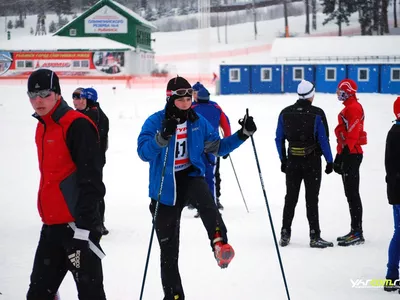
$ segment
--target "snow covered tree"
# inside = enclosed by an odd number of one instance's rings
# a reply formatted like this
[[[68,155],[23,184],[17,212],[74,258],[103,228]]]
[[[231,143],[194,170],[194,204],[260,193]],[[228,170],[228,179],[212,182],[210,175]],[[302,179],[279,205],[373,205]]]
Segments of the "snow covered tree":
[[[359,21],[361,29],[361,35],[372,35],[372,20],[373,8],[373,4],[371,0],[367,0],[360,2],[358,6],[359,16]]]
[[[341,36],[342,34],[342,24],[345,23],[348,25],[350,24],[349,18],[351,14],[357,11],[357,1],[351,0],[322,0],[322,4],[324,8],[323,13],[329,16],[324,20],[323,25],[327,24],[329,22],[334,21],[339,27],[338,31],[338,35]]]

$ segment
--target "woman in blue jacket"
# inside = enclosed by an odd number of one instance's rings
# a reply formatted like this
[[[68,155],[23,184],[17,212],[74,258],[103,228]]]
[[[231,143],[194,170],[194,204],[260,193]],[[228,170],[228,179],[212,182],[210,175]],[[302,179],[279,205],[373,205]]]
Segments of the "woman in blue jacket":
[[[151,199],[150,210],[154,218],[155,209],[158,201],[158,208],[155,223],[155,228],[161,251],[161,277],[165,296],[164,300],[184,300],[184,294],[178,267],[180,221],[182,209],[190,202],[199,209],[200,216],[207,231],[215,258],[220,268],[226,268],[234,256],[234,250],[228,243],[227,230],[214,201],[205,179],[205,167],[202,157],[202,152],[211,153],[217,156],[224,156],[240,146],[257,129],[252,117],[246,116],[239,123],[243,126],[236,133],[222,140],[207,120],[194,112],[191,108],[193,91],[188,81],[182,77],[176,77],[169,81],[167,87],[167,103],[164,109],[152,115],[145,121],[138,139],[138,154],[142,160],[150,163],[150,173],[149,195]],[[165,171],[162,169],[166,158]]]

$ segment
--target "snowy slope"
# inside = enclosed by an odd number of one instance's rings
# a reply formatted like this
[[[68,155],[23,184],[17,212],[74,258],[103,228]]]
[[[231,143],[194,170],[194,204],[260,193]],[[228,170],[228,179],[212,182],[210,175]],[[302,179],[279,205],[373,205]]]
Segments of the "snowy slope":
[[[381,289],[352,288],[351,280],[361,279],[384,278],[385,272],[387,246],[392,233],[392,212],[386,200],[383,161],[385,136],[391,125],[393,96],[362,94],[360,98],[366,113],[365,127],[368,132],[369,145],[365,147],[365,156],[361,169],[361,193],[364,205],[364,225],[366,244],[358,247],[319,250],[309,248],[308,229],[305,212],[304,193],[301,194],[294,221],[291,246],[280,248],[292,299],[326,300],[335,299],[390,299],[395,296],[385,293]],[[286,299],[277,257],[251,145],[249,141],[231,155],[250,210],[249,215],[245,209],[229,161],[222,160],[222,202],[226,208],[223,215],[229,231],[229,237],[237,255],[227,270],[220,270],[213,258],[201,220],[193,219],[193,211],[185,211],[182,222],[180,266],[187,299],[195,300],[212,299]],[[111,233],[102,239],[102,245],[107,255],[104,261],[105,285],[108,298],[113,300],[134,299],[139,296],[151,225],[147,194],[148,176],[148,165],[138,158],[136,152],[136,138],[145,119],[164,105],[164,90],[125,90],[124,86],[117,86],[115,95],[109,85],[93,86],[98,90],[102,106],[111,120],[110,143],[105,170],[106,198],[106,221]],[[23,86],[0,86],[0,93],[8,95],[0,101],[0,120],[1,132],[0,164],[1,200],[0,205],[2,242],[0,246],[0,289],[3,299],[12,300],[23,299],[27,289],[35,249],[41,224],[36,208],[36,196],[39,176],[34,139],[36,121],[30,115],[32,111]],[[280,229],[285,190],[284,176],[280,171],[280,164],[274,143],[274,136],[278,114],[282,108],[296,100],[295,95],[236,96],[214,97],[230,117],[233,129],[239,129],[236,120],[241,118],[248,106],[258,125],[255,140],[277,235]],[[333,174],[323,177],[320,199],[320,218],[323,238],[332,241],[349,230],[349,214],[339,175]],[[162,299],[158,246],[156,241],[153,246],[144,299]],[[315,103],[326,111],[332,134],[341,105],[333,95],[318,94]],[[73,281],[69,274],[60,289],[62,300],[77,299]],[[61,87],[67,100],[75,87],[64,82]]]

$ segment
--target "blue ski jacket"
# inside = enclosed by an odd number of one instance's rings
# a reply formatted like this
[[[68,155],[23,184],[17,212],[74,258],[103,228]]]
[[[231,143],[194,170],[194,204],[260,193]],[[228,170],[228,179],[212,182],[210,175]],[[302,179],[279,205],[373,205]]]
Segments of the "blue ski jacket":
[[[172,136],[166,147],[160,146],[156,139],[156,135],[162,130],[162,122],[165,117],[165,109],[150,116],[145,122],[139,135],[137,143],[137,151],[140,158],[144,161],[150,163],[149,178],[149,197],[158,201],[158,195],[160,188],[164,159],[168,146],[168,154],[161,195],[159,201],[164,205],[174,206],[176,202],[175,161],[176,145],[176,136]],[[188,174],[193,177],[205,177],[205,166],[202,157],[203,152],[214,154],[216,156],[224,156],[240,146],[244,141],[239,138],[237,133],[223,139],[220,138],[218,133],[204,117],[193,112],[195,118],[187,120],[187,145],[189,158],[194,170]]]

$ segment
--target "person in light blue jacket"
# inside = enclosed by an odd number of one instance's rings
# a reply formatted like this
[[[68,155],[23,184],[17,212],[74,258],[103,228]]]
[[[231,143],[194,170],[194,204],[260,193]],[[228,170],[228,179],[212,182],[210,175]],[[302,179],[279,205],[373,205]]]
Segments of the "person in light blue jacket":
[[[164,109],[152,115],[146,120],[138,137],[138,154],[141,159],[150,164],[149,181],[149,195],[151,199],[150,210],[155,220],[155,228],[161,251],[161,278],[165,296],[163,300],[184,300],[184,294],[178,267],[180,219],[183,208],[190,202],[199,209],[200,216],[207,231],[214,257],[221,268],[226,268],[234,256],[234,250],[228,243],[227,230],[205,180],[205,166],[202,157],[202,153],[211,153],[216,156],[224,156],[237,148],[257,130],[252,117],[246,115],[240,122],[241,128],[231,136],[221,139],[218,133],[205,118],[197,114],[191,109],[193,89],[187,80],[178,76],[169,81],[167,87],[167,103]]]

